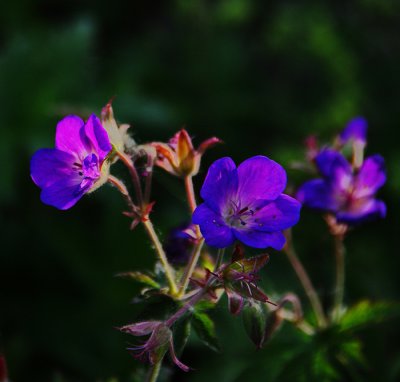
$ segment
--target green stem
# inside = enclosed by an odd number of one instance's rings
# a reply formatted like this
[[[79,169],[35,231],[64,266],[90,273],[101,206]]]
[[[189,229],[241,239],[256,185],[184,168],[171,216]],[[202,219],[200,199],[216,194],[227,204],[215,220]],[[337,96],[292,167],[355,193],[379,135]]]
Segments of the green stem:
[[[148,234],[154,245],[158,258],[162,265],[165,271],[166,276],[169,284],[170,292],[172,295],[176,295],[178,290],[175,282],[173,270],[169,263],[161,243],[152,223],[151,220],[148,219],[142,222]]]
[[[190,279],[196,266],[201,253],[202,248],[204,244],[204,239],[200,239],[200,240],[196,246],[188,263],[181,281],[181,286],[178,295],[180,297],[184,295]]]
[[[327,321],[321,303],[314,287],[304,267],[300,261],[297,255],[292,242],[291,230],[287,230],[287,243],[284,250],[286,253],[289,260],[301,283],[310,302],[313,309],[318,322],[319,326],[326,327]]]
[[[214,272],[218,270],[220,267],[223,261],[224,254],[225,252],[225,248],[222,248],[218,250],[216,263],[214,268]]]
[[[162,363],[162,360],[160,361],[151,367],[148,377],[147,382],[156,382],[158,378],[160,371]]]
[[[338,322],[340,318],[342,308],[344,292],[345,272],[345,249],[343,241],[343,236],[336,235],[335,238],[335,248],[336,270],[336,284],[334,300],[333,311],[333,321]]]

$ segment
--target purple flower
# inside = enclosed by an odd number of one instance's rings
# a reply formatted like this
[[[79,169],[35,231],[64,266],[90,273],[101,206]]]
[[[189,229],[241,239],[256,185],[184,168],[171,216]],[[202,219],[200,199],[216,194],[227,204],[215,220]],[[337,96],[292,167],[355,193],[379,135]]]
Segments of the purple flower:
[[[282,193],[286,185],[286,172],[280,165],[264,156],[256,156],[246,160],[237,168],[232,159],[228,157],[219,159],[211,165],[201,190],[201,195],[205,202],[198,206],[193,215],[193,223],[198,224],[207,244],[214,247],[223,248],[232,244],[236,239],[251,247],[260,248],[270,247],[280,250],[286,242],[282,231],[296,224],[299,219],[300,205],[296,200]]]
[[[107,133],[96,116],[92,114],[85,124],[78,116],[70,115],[61,120],[57,125],[55,144],[56,149],[40,149],[33,156],[31,160],[31,176],[36,185],[42,189],[41,197],[42,202],[62,210],[71,208],[84,194],[92,191],[105,182],[108,168],[105,164],[105,159],[112,148]]]
[[[297,199],[309,207],[333,213],[339,223],[355,224],[378,217],[385,217],[386,213],[386,207],[383,201],[375,199],[375,195],[378,189],[383,186],[386,180],[386,176],[384,166],[384,159],[379,155],[374,155],[365,159],[359,170],[354,170],[342,154],[331,149],[325,149],[319,153],[315,160],[317,166],[323,178],[307,181],[299,190],[297,194]]]
[[[365,118],[361,117],[356,117],[351,119],[343,130],[340,135],[340,141],[343,145],[350,141],[356,142],[364,146],[365,146],[366,142],[367,126],[367,122]]]

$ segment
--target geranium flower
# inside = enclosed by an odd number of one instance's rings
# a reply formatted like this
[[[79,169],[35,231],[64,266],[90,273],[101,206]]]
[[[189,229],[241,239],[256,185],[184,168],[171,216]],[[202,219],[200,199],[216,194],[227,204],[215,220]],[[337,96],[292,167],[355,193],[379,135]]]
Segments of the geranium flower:
[[[386,213],[386,207],[383,201],[375,199],[375,195],[378,189],[383,186],[386,180],[386,176],[384,166],[384,159],[379,155],[374,155],[366,158],[359,169],[353,169],[349,163],[340,152],[330,149],[325,149],[314,159],[322,178],[311,180],[305,183],[299,190],[297,194],[297,199],[309,207],[333,213],[339,223],[355,224],[378,217],[385,217]]]
[[[286,242],[282,231],[296,224],[299,219],[300,205],[295,199],[282,193],[286,185],[286,172],[280,165],[264,156],[256,156],[246,160],[237,168],[232,159],[227,157],[218,160],[211,165],[201,190],[201,195],[205,202],[198,206],[193,215],[193,223],[198,224],[207,244],[214,247],[223,248],[233,244],[236,239],[251,247],[262,248],[270,247],[280,250]]]
[[[40,149],[33,156],[31,160],[31,176],[36,185],[42,189],[41,196],[42,202],[62,210],[71,208],[83,195],[96,189],[107,180],[108,170],[108,165],[105,160],[112,148],[107,133],[96,116],[92,114],[85,124],[79,116],[71,115],[61,120],[57,125],[55,144],[56,149]]]

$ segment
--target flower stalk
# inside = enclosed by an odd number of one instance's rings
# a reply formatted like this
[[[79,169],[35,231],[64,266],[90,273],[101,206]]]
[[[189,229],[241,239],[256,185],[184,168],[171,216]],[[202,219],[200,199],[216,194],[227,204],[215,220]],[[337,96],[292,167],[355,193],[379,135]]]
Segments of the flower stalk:
[[[320,300],[316,291],[304,267],[298,257],[293,245],[292,236],[290,228],[286,233],[287,242],[284,248],[284,252],[286,253],[289,260],[300,281],[314,311],[319,327],[326,327],[327,321]]]
[[[344,237],[337,235],[334,238],[335,251],[336,269],[336,282],[333,308],[332,315],[333,322],[338,322],[340,318],[342,309],[344,293],[345,273],[345,254]]]
[[[158,258],[164,268],[166,277],[168,282],[171,295],[176,295],[178,291],[174,276],[174,272],[172,268],[169,263],[164,250],[157,234],[154,229],[154,227],[150,219],[145,219],[147,220],[142,221],[146,231],[154,245]]]
[[[161,369],[162,361],[161,359],[160,361],[153,365],[150,370],[149,373],[147,380],[147,382],[156,382],[158,378]]]

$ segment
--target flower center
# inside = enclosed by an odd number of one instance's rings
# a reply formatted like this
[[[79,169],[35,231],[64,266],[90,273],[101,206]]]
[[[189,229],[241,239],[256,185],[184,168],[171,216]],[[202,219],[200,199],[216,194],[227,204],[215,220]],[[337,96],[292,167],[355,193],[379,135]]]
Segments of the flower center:
[[[231,226],[234,227],[242,227],[247,225],[248,223],[248,219],[254,215],[254,210],[249,207],[250,206],[242,207],[241,208],[240,202],[238,203],[234,201],[231,201],[227,213],[225,217],[226,222]]]
[[[80,186],[82,188],[92,187],[90,186],[101,176],[98,159],[97,155],[93,153],[86,156],[82,163],[75,162],[73,165],[73,169],[78,172],[79,175],[82,179]]]
[[[97,156],[93,153],[91,154],[90,154],[84,159],[82,167],[82,172],[85,179],[89,179],[94,180],[98,179],[100,177],[100,173],[98,160]]]

